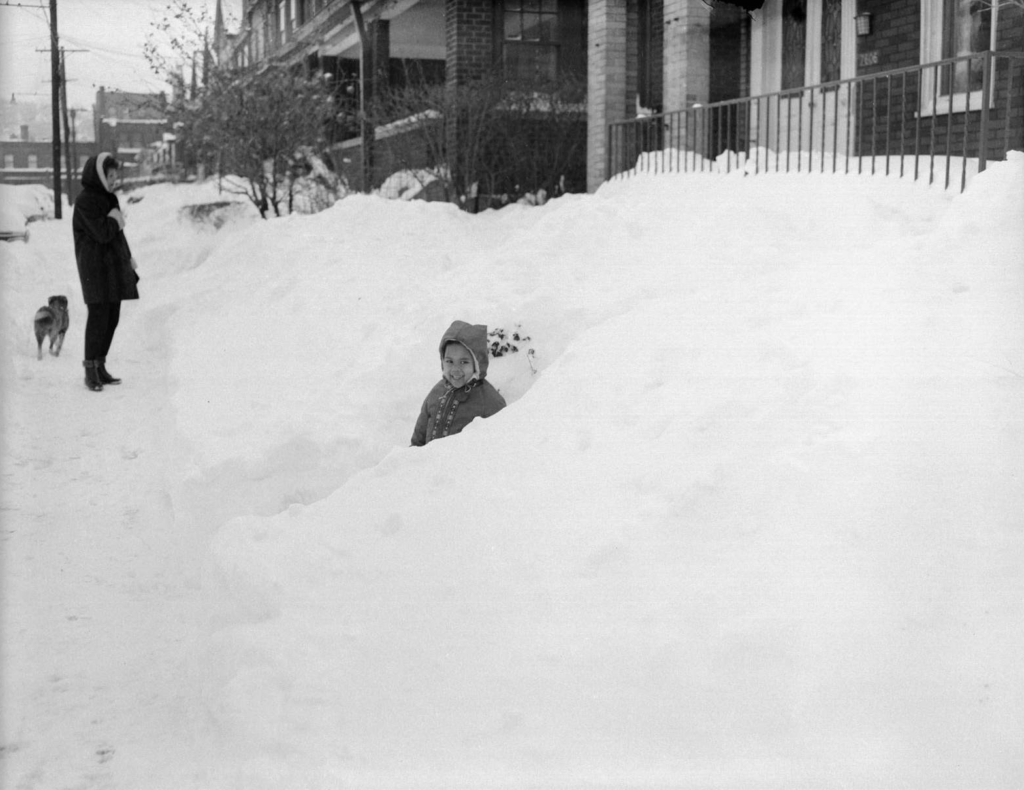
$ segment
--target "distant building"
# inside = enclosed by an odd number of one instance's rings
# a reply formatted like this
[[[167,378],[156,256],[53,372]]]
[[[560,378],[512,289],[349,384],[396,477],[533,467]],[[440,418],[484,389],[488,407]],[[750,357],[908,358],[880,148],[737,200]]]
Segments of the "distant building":
[[[166,132],[171,132],[167,114],[167,96],[162,93],[154,94],[111,91],[101,87],[97,93],[94,108],[95,137],[98,151],[110,151],[130,169],[124,175],[130,175],[147,157],[146,152],[154,146],[162,146]]]
[[[29,125],[25,124],[20,129],[20,139],[0,139],[0,183],[13,184],[39,184],[53,186],[53,149],[52,140],[39,141],[30,139]],[[97,152],[94,142],[76,142],[71,148],[75,167],[71,175],[71,187],[68,191],[72,196],[77,193],[80,172],[86,160]],[[63,145],[60,160],[62,174],[67,184],[68,169]]]

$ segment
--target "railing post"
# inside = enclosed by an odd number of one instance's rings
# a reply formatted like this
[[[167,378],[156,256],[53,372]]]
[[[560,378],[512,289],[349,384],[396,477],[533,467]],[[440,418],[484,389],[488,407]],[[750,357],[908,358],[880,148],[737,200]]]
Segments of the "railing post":
[[[614,134],[615,128],[613,124],[608,124],[606,155],[606,168],[607,178],[610,179],[618,175],[616,172],[613,172],[613,158]]]
[[[614,144],[614,127],[610,124],[607,125],[607,141],[605,158],[606,162],[606,166],[605,171],[609,180],[617,175],[613,170],[613,155],[612,151]]]
[[[887,120],[885,147],[886,166],[885,173],[887,177],[890,173],[891,144],[892,114],[892,80],[891,75],[887,75],[886,94],[886,122]]]
[[[846,117],[845,152],[845,167],[844,174],[849,174],[851,150],[856,150],[853,144],[854,131],[852,122],[853,112],[852,90],[853,86],[853,82],[847,82],[847,100],[845,113]]]
[[[1012,118],[1013,79],[1014,75],[1014,60],[1006,60],[1007,72],[1007,82],[1005,119],[1004,128],[1003,158],[1005,158],[1009,150],[1011,136]]]
[[[938,122],[937,101],[939,82],[941,78],[940,68],[936,65],[933,69],[932,88],[932,115],[930,125],[930,151],[929,174],[929,185],[934,184],[934,170],[936,137],[936,127]]]
[[[983,63],[983,78],[982,82],[981,111],[979,138],[978,173],[983,172],[987,165],[987,149],[989,129],[989,110],[991,87],[992,54],[991,50],[984,52]]]
[[[953,103],[952,96],[954,90],[955,82],[954,61],[950,61],[947,68],[950,97],[946,115],[947,122],[946,127],[945,177],[944,189],[948,189],[950,184],[950,177],[952,142]],[[969,103],[970,91],[965,94]],[[965,128],[967,115],[965,113]]]

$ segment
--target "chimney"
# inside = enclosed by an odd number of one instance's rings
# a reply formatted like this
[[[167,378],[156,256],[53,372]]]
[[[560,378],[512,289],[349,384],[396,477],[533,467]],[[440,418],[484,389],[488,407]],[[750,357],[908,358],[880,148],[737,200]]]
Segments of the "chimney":
[[[25,142],[29,141],[29,126],[26,124],[22,124],[20,127],[21,137],[21,141]]]

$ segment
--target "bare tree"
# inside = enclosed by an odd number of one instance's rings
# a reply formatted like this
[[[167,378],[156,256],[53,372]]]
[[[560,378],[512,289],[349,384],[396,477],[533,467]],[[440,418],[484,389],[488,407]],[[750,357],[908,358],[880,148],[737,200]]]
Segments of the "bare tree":
[[[196,100],[180,109],[179,120],[182,136],[199,156],[215,161],[220,173],[235,177],[226,181],[228,191],[243,194],[257,207],[265,219],[271,211],[279,217],[283,207],[291,208],[292,191],[296,176],[310,170],[323,157],[327,144],[325,131],[334,114],[333,100],[322,79],[276,67],[257,72],[229,72],[215,69],[208,76],[208,82]]]
[[[213,57],[209,47],[210,31],[214,24],[207,7],[201,6],[197,9],[187,0],[170,0],[161,19],[153,23],[143,45],[143,54],[152,72],[173,86],[176,99],[195,98],[195,93],[204,82],[213,64]]]

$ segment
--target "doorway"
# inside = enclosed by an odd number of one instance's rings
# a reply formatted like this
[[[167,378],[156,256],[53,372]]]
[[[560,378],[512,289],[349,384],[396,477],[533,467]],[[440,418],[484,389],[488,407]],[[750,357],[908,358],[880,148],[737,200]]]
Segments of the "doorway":
[[[855,120],[853,115],[856,96],[851,84],[839,82],[855,75],[855,44],[854,19],[856,0],[769,0],[754,17],[751,27],[751,95],[765,97],[754,103],[751,135],[758,145],[775,155],[780,168],[785,155],[785,169],[818,168],[829,157],[827,166],[831,167],[838,157],[849,154]]]

